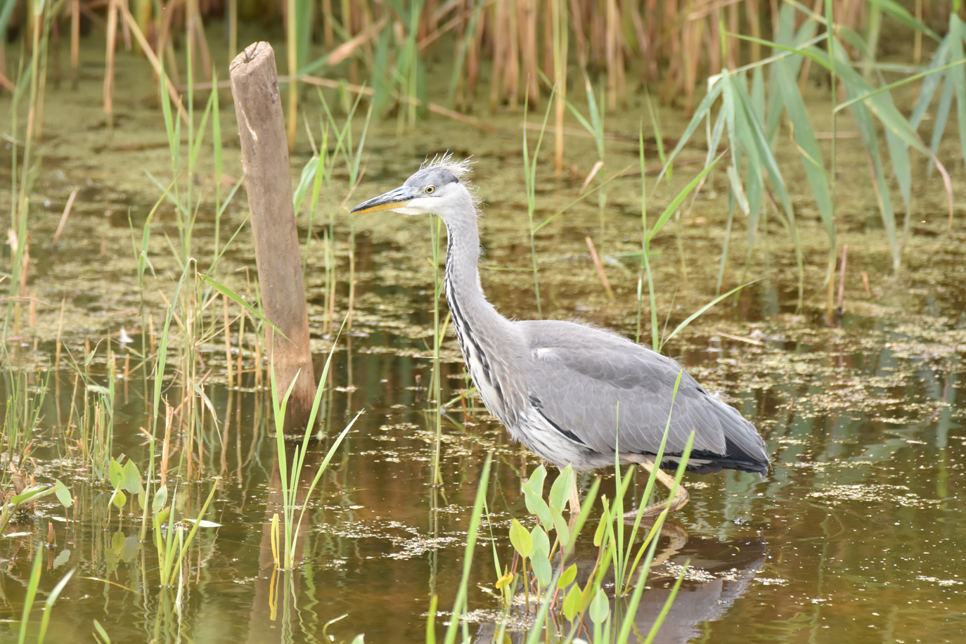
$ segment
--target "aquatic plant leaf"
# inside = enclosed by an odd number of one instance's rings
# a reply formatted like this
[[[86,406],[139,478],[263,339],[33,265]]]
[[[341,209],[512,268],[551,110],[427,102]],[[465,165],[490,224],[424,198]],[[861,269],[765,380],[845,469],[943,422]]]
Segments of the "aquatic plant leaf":
[[[561,544],[565,546],[569,545],[571,536],[569,528],[566,521],[560,511],[551,506],[550,510],[553,520],[554,526],[557,532],[558,538]]]
[[[606,594],[602,589],[598,589],[590,605],[589,614],[592,621],[596,624],[601,624],[607,619],[610,613],[610,605]]]
[[[545,466],[539,465],[531,474],[527,481],[528,484],[532,491],[535,492],[537,496],[542,497],[543,493],[543,487],[547,473]]]
[[[541,526],[534,526],[530,533],[532,539],[534,550],[538,550],[548,555],[550,551],[550,542],[548,534]]]
[[[563,604],[563,608],[564,614],[567,620],[572,622],[576,617],[582,605],[582,595],[578,586],[573,586],[567,594]]]
[[[140,473],[134,461],[129,459],[123,467],[122,476],[122,488],[133,494],[139,494],[142,489]]]
[[[607,527],[610,522],[609,510],[605,499],[604,508],[595,533],[593,542],[595,546],[599,548],[603,542],[603,538],[606,532]]]
[[[119,556],[125,545],[126,537],[123,531],[119,529],[115,532],[113,534],[111,538],[111,546],[116,556],[117,554]]]
[[[510,541],[517,553],[525,558],[529,558],[533,550],[533,540],[530,533],[515,519],[513,518],[509,532]]]
[[[545,501],[532,490],[526,481],[522,485],[525,497],[525,502],[529,512],[540,520],[545,529],[549,530],[553,526],[553,522],[549,507]]]
[[[63,482],[57,479],[54,484],[56,497],[65,508],[73,506],[73,499],[70,491]]]
[[[111,485],[116,489],[121,487],[124,477],[124,469],[116,459],[112,458],[109,465],[109,480]]]
[[[160,485],[155,493],[153,503],[153,511],[157,514],[164,508],[167,502],[167,498],[168,494],[166,485]]]
[[[575,484],[575,475],[571,465],[567,465],[561,472],[552,485],[549,496],[550,506],[562,512],[568,501],[570,493]]]
[[[547,554],[541,550],[534,550],[531,560],[531,566],[538,581],[541,586],[545,587],[550,584],[552,576],[552,568]]]
[[[557,584],[557,588],[562,590],[571,584],[576,579],[577,567],[575,563],[573,563],[565,570],[563,572],[559,578]]]

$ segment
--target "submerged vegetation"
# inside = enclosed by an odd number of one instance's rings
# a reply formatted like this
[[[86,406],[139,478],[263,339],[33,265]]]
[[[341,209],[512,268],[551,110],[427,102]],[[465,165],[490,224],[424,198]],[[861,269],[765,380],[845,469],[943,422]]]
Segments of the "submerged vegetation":
[[[442,146],[469,155],[460,133],[483,130],[516,182],[497,197],[526,211],[493,255],[524,277],[511,286],[528,294],[517,313],[569,315],[556,274],[571,272],[564,239],[570,231],[589,254],[593,278],[579,286],[582,307],[601,310],[659,351],[713,306],[759,298],[760,317],[782,314],[842,325],[849,234],[876,239],[861,274],[870,310],[875,307],[868,272],[877,266],[887,281],[907,272],[916,235],[962,239],[957,202],[966,152],[966,31],[961,3],[870,1],[812,3],[569,1],[270,2],[3,0],[0,9],[0,79],[6,163],[0,202],[10,214],[3,256],[1,531],[9,527],[0,557],[32,565],[3,596],[15,609],[19,642],[72,631],[79,622],[61,619],[57,601],[103,593],[106,602],[137,602],[139,624],[108,622],[110,607],[83,625],[98,641],[181,640],[186,607],[201,611],[199,586],[224,574],[212,562],[250,560],[249,577],[256,599],[246,639],[291,639],[361,642],[365,615],[334,636],[352,601],[319,588],[317,576],[366,559],[365,547],[347,546],[334,535],[366,539],[362,526],[403,503],[390,484],[380,488],[385,507],[364,509],[351,495],[380,482],[365,472],[382,458],[422,482],[417,507],[426,530],[392,519],[388,541],[429,561],[429,593],[423,586],[400,641],[653,642],[694,566],[675,564],[683,529],[665,519],[623,521],[625,510],[646,507],[654,486],[615,466],[610,478],[580,481],[587,497],[579,516],[565,517],[565,500],[576,475],[567,468],[547,488],[548,472],[485,434],[486,417],[455,358],[442,296],[442,227],[437,219],[393,246],[347,212],[357,187]],[[282,422],[287,396],[272,377],[252,260],[229,106],[227,63],[259,23],[268,24],[260,38],[284,37],[287,124],[305,280],[310,287],[314,350],[325,359],[309,424],[299,436],[287,436]],[[51,119],[62,94],[61,43],[70,43],[70,85],[101,83],[105,138],[126,130],[115,78],[121,56],[151,79],[135,108],[154,113],[163,161],[143,170],[143,204],[123,212],[124,268],[114,273],[105,250],[80,259],[122,283],[116,300],[126,326],[94,334],[69,314],[87,294],[67,283],[52,291],[39,258],[54,256],[68,219],[99,192],[76,187],[56,214],[36,194],[56,169],[44,155],[72,126]],[[791,370],[747,374],[740,404],[774,429],[766,394],[816,370],[802,358]],[[960,365],[950,349],[945,381],[933,381],[925,415],[936,420],[945,469]],[[684,227],[710,227],[698,200],[726,195],[727,212],[701,246],[702,262],[687,263]],[[407,254],[396,281],[363,285],[375,252]],[[728,580],[740,586],[762,568],[761,546],[745,547],[753,556]],[[409,132],[422,135],[397,166],[386,140]],[[757,327],[724,336],[760,353],[769,338]],[[892,481],[882,489],[902,507],[931,504]],[[365,444],[354,427],[364,410],[386,421]],[[661,298],[696,272],[711,276],[706,289]],[[875,205],[852,209],[848,193],[863,176]],[[933,359],[907,339],[890,345],[901,360]],[[789,420],[789,435],[769,446],[795,452],[808,441]],[[385,312],[409,290],[422,308],[417,314]],[[309,609],[323,600],[346,608],[323,623]],[[752,497],[764,484],[731,482],[730,496]],[[80,59],[86,47],[107,52],[95,71]],[[911,50],[886,47],[885,33],[912,41]],[[877,372],[875,385],[886,391],[905,382]],[[892,423],[915,417],[915,407],[888,411]],[[230,521],[256,526],[242,545]],[[389,447],[407,441],[431,447],[398,453]],[[667,128],[672,111],[683,111],[680,133]],[[727,506],[736,527],[749,505]],[[652,615],[642,607],[645,594],[661,598]],[[652,593],[659,565],[668,594]],[[706,517],[697,529],[725,535]],[[615,314],[616,293],[634,301]],[[402,359],[373,365],[381,351]],[[948,470],[935,494],[946,500]],[[349,527],[331,527],[335,511]],[[72,545],[53,556],[58,538]],[[256,469],[266,482],[248,487]]]

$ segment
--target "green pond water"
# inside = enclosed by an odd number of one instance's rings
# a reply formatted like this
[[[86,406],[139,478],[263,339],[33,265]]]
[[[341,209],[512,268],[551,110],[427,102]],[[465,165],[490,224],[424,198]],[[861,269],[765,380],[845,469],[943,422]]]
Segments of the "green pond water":
[[[209,401],[200,446],[176,435],[172,466],[189,457],[198,480],[181,484],[185,514],[195,515],[214,485],[213,501],[187,562],[182,594],[159,589],[154,546],[139,542],[140,510],[108,511],[109,485],[93,483],[74,435],[84,389],[78,369],[105,385],[109,345],[117,372],[113,450],[146,468],[152,379],[137,367],[143,332],[158,331],[181,273],[167,237],[178,240],[172,207],[162,205],[152,226],[151,265],[142,294],[137,287],[135,252],[148,213],[160,194],[145,171],[167,183],[172,175],[163,126],[140,62],[121,58],[114,128],[104,123],[94,54],[81,93],[49,87],[42,164],[31,199],[29,290],[37,304],[21,303],[17,329],[10,329],[3,401],[22,372],[34,394],[47,388],[29,470],[41,482],[60,477],[78,500],[69,512],[46,500],[6,532],[0,549],[0,640],[15,639],[33,557],[45,557],[40,590],[45,594],[73,567],[77,571],[53,607],[48,641],[91,641],[95,619],[114,641],[276,642],[309,641],[423,642],[431,596],[448,611],[459,583],[469,517],[486,453],[495,451],[485,524],[472,566],[470,631],[484,642],[499,614],[491,534],[502,563],[513,556],[507,533],[512,518],[529,522],[519,481],[538,464],[473,398],[444,410],[440,486],[432,485],[436,407],[431,397],[434,275],[429,220],[386,213],[358,216],[350,225],[345,208],[400,184],[429,155],[447,150],[476,157],[475,179],[484,202],[482,280],[489,299],[508,317],[536,318],[521,150],[522,114],[485,117],[495,134],[438,118],[401,133],[393,119],[371,123],[363,157],[365,177],[352,196],[342,162],[322,197],[313,236],[305,248],[306,282],[317,374],[330,347],[324,223],[334,221],[335,324],[349,309],[351,264],[353,326],[336,344],[326,410],[325,443],[363,410],[326,472],[304,526],[301,567],[290,573],[273,573],[268,525],[278,503],[275,439],[268,429],[269,396],[256,380],[252,325],[230,348],[244,370],[228,380],[223,334],[198,345],[198,373]],[[787,230],[775,214],[765,221],[745,273],[746,231],[741,215],[735,219],[723,285],[759,280],[695,321],[663,348],[710,390],[716,391],[759,427],[773,460],[767,477],[733,472],[685,477],[692,501],[674,517],[679,537],[661,541],[664,561],[653,573],[635,622],[646,634],[684,561],[692,567],[657,639],[662,642],[960,642],[966,637],[966,506],[961,495],[966,465],[966,278],[964,214],[959,204],[949,233],[941,182],[922,165],[914,190],[914,220],[902,271],[895,276],[860,143],[847,137],[839,143],[839,247],[849,244],[843,312],[830,327],[824,313],[828,244],[793,150],[779,148],[801,222],[805,263],[804,304],[798,307],[796,264]],[[543,317],[576,319],[636,335],[641,178],[629,174],[608,184],[603,231],[596,196],[577,204],[540,232],[537,242]],[[727,177],[722,169],[653,242],[659,324],[670,330],[715,296],[727,217]],[[554,179],[545,142],[535,218],[540,222],[574,200],[596,159],[592,139],[570,136],[564,179]],[[636,166],[640,104],[608,117],[607,176]],[[204,268],[214,258],[213,169],[206,149],[193,182],[202,198],[191,253]],[[254,298],[254,256],[248,227],[242,227],[218,268],[219,280]],[[452,401],[468,386],[452,330],[442,349],[442,400]],[[681,165],[669,186],[648,181],[650,222],[701,166]],[[241,176],[233,111],[224,108],[225,174]],[[222,219],[222,242],[245,222],[247,204],[241,191]],[[616,296],[608,299],[586,248],[592,237]],[[576,549],[577,566],[589,571],[597,552],[587,532]],[[50,242],[72,189],[79,193],[57,249]],[[684,117],[669,108],[661,112],[665,133],[683,130]],[[294,178],[310,156],[303,134],[292,161]],[[818,129],[829,109],[817,93],[812,104]],[[308,122],[318,124],[322,109],[306,94]],[[10,146],[3,151],[0,179],[9,186]],[[953,161],[954,190],[963,195],[962,163]],[[61,324],[63,344],[60,368],[52,368]],[[604,472],[601,493],[613,496],[613,474]],[[682,153],[693,160],[705,154],[697,142]],[[48,523],[53,523],[55,545],[43,549]],[[0,207],[9,213],[10,191],[0,190]],[[174,405],[181,397],[173,384],[166,395]],[[9,113],[9,96],[2,96],[0,115]],[[142,297],[151,327],[142,328]],[[304,213],[299,236],[309,236]],[[134,343],[120,343],[122,327]]]

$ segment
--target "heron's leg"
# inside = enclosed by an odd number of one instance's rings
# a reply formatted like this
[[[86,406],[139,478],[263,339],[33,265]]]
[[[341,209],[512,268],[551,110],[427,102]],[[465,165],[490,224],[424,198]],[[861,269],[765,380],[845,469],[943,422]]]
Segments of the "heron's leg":
[[[689,495],[686,489],[682,485],[678,485],[675,490],[674,478],[669,475],[654,464],[650,459],[642,458],[639,464],[649,473],[653,470],[658,481],[670,490],[674,490],[674,495],[668,499],[654,503],[644,508],[643,512],[643,516],[650,516],[658,514],[667,508],[669,512],[674,512],[679,510],[689,501]],[[637,514],[637,511],[632,511],[625,514],[625,516],[633,516]]]

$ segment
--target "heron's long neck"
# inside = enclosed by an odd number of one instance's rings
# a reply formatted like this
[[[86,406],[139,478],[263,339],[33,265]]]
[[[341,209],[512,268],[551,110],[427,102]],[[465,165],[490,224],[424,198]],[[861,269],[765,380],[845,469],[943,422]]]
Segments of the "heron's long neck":
[[[507,424],[515,421],[514,410],[518,408],[513,399],[521,395],[522,386],[519,382],[520,361],[527,352],[520,332],[487,301],[483,293],[478,268],[480,245],[477,223],[473,214],[472,219],[447,221],[446,297],[462,351],[468,369],[487,407]]]

